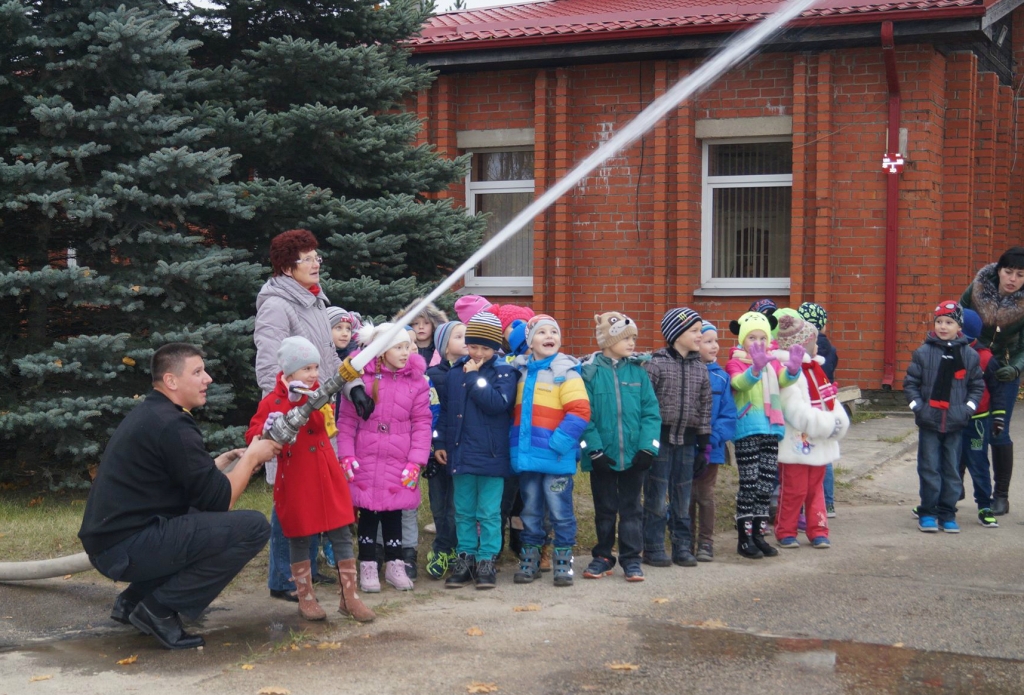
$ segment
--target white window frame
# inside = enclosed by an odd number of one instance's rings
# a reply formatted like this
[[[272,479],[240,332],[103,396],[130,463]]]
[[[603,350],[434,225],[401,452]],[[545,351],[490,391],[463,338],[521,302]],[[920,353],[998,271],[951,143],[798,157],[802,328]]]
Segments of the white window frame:
[[[473,268],[464,277],[464,287],[497,295],[532,296],[534,283],[534,271],[528,276],[477,276]],[[466,205],[468,214],[476,215],[476,198],[477,194],[496,193],[535,193],[535,178],[528,180],[477,182],[472,180],[473,166],[466,177]],[[471,156],[480,153],[516,151],[534,151],[534,146],[510,146],[502,147],[474,148],[466,151]]]
[[[709,149],[711,145],[730,144],[783,142],[792,142],[792,137],[752,137],[739,138],[704,139],[702,143],[702,205],[701,228],[701,288],[695,292],[699,295],[739,296],[754,294],[784,294],[789,292],[791,281],[790,277],[768,278],[713,278],[713,191],[718,188],[788,187],[792,190],[793,174],[709,177]]]

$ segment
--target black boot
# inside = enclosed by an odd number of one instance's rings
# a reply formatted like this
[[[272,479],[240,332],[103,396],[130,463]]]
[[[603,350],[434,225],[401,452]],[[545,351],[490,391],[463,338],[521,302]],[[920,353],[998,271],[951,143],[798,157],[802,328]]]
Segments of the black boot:
[[[1009,510],[1008,494],[1013,466],[1013,444],[991,445],[994,484],[992,512],[996,516],[1005,515]]]
[[[445,581],[445,588],[460,588],[474,582],[475,577],[476,561],[475,556],[471,556],[465,553],[460,553],[457,558],[451,574]]]
[[[754,542],[753,537],[753,517],[737,518],[736,524],[738,535],[738,541],[737,552],[741,555],[749,559],[762,559],[764,555]]]
[[[768,543],[765,539],[765,535],[767,531],[768,517],[754,517],[753,521],[752,538],[753,543],[762,554],[767,557],[772,557],[777,556],[779,551]]]
[[[402,548],[402,555],[406,570],[406,574],[410,580],[416,580],[418,571],[417,566],[418,553],[417,548]]]

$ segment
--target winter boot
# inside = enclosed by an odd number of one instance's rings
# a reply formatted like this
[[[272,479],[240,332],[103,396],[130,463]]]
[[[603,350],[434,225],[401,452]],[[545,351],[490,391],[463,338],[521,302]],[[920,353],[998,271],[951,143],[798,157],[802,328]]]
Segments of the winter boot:
[[[1009,511],[1008,494],[1013,466],[1013,444],[991,445],[994,481],[992,512],[995,516],[1005,515]]]
[[[357,592],[357,582],[356,559],[340,560],[337,565],[339,574],[341,593],[339,613],[349,616],[359,622],[369,622],[374,620],[376,616],[373,611],[362,602]]]
[[[418,571],[417,567],[418,553],[417,548],[402,548],[402,554],[405,565],[406,576],[411,580],[417,579]]]
[[[457,557],[451,574],[445,581],[445,588],[461,588],[473,582],[475,574],[476,564],[475,556],[469,555],[465,553],[460,553]]]
[[[573,562],[572,547],[568,548],[554,548],[553,568],[554,572],[553,577],[554,586],[573,586]]]
[[[541,553],[539,563],[539,570],[542,572],[548,572],[552,571],[552,554],[553,546],[549,544],[546,544],[541,547],[540,551]]]
[[[296,591],[299,602],[299,611],[303,618],[312,621],[325,620],[326,614],[314,595],[310,560],[299,563],[291,564],[292,579],[296,586]]]
[[[385,581],[399,591],[410,591],[414,589],[414,585],[411,579],[406,575],[406,564],[402,559],[388,561],[386,564],[385,573]]]
[[[743,517],[736,520],[736,524],[738,535],[738,541],[737,552],[744,557],[751,559],[762,559],[764,556],[762,552],[755,544],[753,538],[753,517]]]
[[[767,517],[754,517],[752,539],[754,544],[761,553],[766,557],[773,557],[777,556],[779,551],[766,542],[764,537],[767,531],[768,521]]]
[[[476,568],[476,589],[480,590],[491,589],[495,587],[496,583],[496,568],[494,558],[488,558],[477,563]]]
[[[526,584],[531,583],[539,572],[540,556],[540,548],[536,546],[524,546],[520,556],[520,565],[519,569],[514,575],[513,581],[517,584]]]

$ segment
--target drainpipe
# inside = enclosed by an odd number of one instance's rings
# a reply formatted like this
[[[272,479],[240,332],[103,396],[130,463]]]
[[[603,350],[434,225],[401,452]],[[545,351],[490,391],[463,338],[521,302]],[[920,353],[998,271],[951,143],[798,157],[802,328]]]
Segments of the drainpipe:
[[[886,172],[887,186],[886,212],[884,338],[882,390],[891,390],[894,382],[896,339],[898,231],[899,176],[903,168],[903,159],[899,152],[899,132],[901,97],[896,62],[892,21],[884,21],[881,26],[881,38],[886,74],[888,94],[888,134],[887,151],[882,165]]]

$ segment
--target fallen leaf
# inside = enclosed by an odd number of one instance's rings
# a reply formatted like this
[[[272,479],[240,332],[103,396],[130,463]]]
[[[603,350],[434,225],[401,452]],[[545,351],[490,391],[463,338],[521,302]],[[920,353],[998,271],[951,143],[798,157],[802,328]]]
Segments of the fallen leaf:
[[[663,604],[667,603],[671,600],[667,598],[654,598],[652,602],[656,604]]]
[[[484,635],[484,631],[478,627],[474,626],[467,629],[467,635],[472,636],[480,636]]]
[[[73,575],[71,574],[66,574],[68,575],[64,575],[62,579],[67,580],[71,579]]]
[[[29,682],[35,682],[49,680],[53,678],[53,675],[41,675],[37,676],[34,676],[30,678]]]
[[[313,647],[313,645],[309,643],[306,643],[304,646],[305,649],[312,649]]]
[[[758,602],[762,599],[758,598],[753,598],[752,601],[757,602]]]
[[[132,655],[128,657],[117,661],[116,663],[119,665],[128,665],[136,663],[138,659],[138,655]]]
[[[228,642],[224,642],[223,644],[222,642],[222,646],[232,646],[233,643]]]
[[[57,367],[61,367],[64,365],[63,364],[62,360],[58,359],[57,358],[54,362],[54,363]]]
[[[482,694],[496,692],[499,690],[495,683],[487,683],[476,681],[474,681],[466,686],[467,692],[471,694]]]
[[[289,690],[285,688],[277,686],[269,686],[263,688],[258,691],[258,695],[291,695]]]
[[[322,642],[317,645],[317,649],[322,650],[336,650],[341,648],[340,642]]]
[[[541,610],[541,606],[537,604],[528,604],[524,606],[516,606],[513,608],[514,612],[533,612]]]
[[[298,645],[292,644],[290,647],[291,651],[300,651],[300,647]]]
[[[242,670],[252,670],[254,669],[254,665],[252,664],[243,664],[241,667]]]
[[[639,670],[639,666],[635,664],[624,662],[613,662],[605,664],[608,669],[619,671],[635,671]]]
[[[134,359],[131,358],[126,356],[122,358],[122,363],[127,366],[135,366],[136,363]]]
[[[904,647],[904,643],[900,642],[898,642],[891,645],[895,648],[902,648]]]
[[[43,497],[38,497],[30,500],[28,504],[28,507],[33,507],[37,506],[41,504],[43,500]]]

